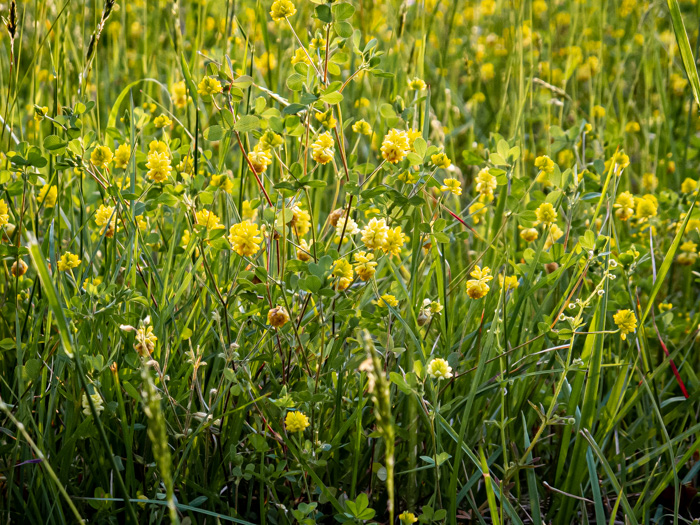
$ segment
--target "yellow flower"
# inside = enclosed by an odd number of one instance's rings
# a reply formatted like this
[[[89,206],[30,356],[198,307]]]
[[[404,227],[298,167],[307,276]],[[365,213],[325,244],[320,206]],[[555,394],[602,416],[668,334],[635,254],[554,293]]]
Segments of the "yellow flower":
[[[189,98],[187,94],[187,89],[186,85],[184,81],[180,81],[171,85],[171,98],[174,105],[178,108],[184,108],[188,102]]]
[[[284,144],[284,139],[278,134],[273,131],[268,129],[263,134],[260,139],[259,145],[263,150],[269,150],[275,148]]]
[[[312,158],[318,163],[324,165],[331,161],[334,155],[334,151],[333,146],[334,142],[330,132],[324,132],[318,136],[317,140],[311,145],[312,153]]]
[[[102,412],[104,410],[103,401],[99,393],[95,393],[90,395],[90,399],[92,400],[95,410],[96,414],[99,416]],[[88,398],[85,392],[82,395],[81,402],[83,409],[83,414],[88,417],[92,416],[92,412]]]
[[[218,187],[230,194],[234,188],[234,184],[232,180],[225,174],[219,174],[217,175],[212,175],[210,181],[210,185],[214,187]]]
[[[508,276],[504,278],[502,274],[499,274],[499,283],[501,288],[505,288],[506,291],[514,290],[514,289],[518,288],[519,284],[518,278],[514,275],[512,276]]]
[[[659,305],[659,309],[661,313],[668,311],[669,311],[673,308],[673,304],[671,303],[660,303]]]
[[[395,129],[391,129],[382,142],[381,150],[383,158],[389,162],[395,164],[403,160],[410,150],[409,140],[408,139],[407,132]]]
[[[447,169],[451,165],[451,161],[444,153],[440,152],[439,153],[432,155],[431,158],[432,163],[438,168]]]
[[[453,194],[458,196],[462,194],[461,182],[456,179],[452,178],[447,178],[443,180],[443,184],[439,189],[443,192],[450,192]]]
[[[335,261],[332,273],[334,277],[338,278],[338,282],[336,288],[338,290],[344,290],[348,288],[352,282],[353,278],[353,269],[350,263],[345,259],[339,259]]]
[[[615,214],[620,220],[625,221],[634,215],[635,198],[630,192],[626,191],[619,194],[613,207],[615,208]]]
[[[656,216],[657,215],[658,203],[655,197],[650,194],[648,194],[636,200],[636,217],[642,221],[643,221]]]
[[[297,48],[294,54],[291,59],[292,66],[298,63],[303,63],[311,66],[311,62],[303,48]]]
[[[624,310],[620,310],[612,317],[615,323],[619,329],[621,333],[621,338],[625,341],[627,334],[635,332],[637,325],[637,320],[635,315],[629,308]]]
[[[693,265],[696,261],[698,257],[697,250],[697,244],[691,241],[685,241],[680,247],[681,253],[677,257],[677,262],[682,265]]]
[[[556,221],[558,215],[551,203],[544,202],[536,209],[535,213],[538,221],[546,225],[550,225]]]
[[[520,233],[520,237],[525,241],[529,243],[529,242],[533,242],[538,239],[539,233],[536,228],[522,228]]]
[[[309,251],[309,246],[305,239],[301,239],[298,247],[296,253],[298,259],[302,261],[308,261],[311,259],[311,255]]]
[[[287,311],[284,307],[278,306],[269,310],[267,316],[267,320],[268,324],[276,328],[279,328],[283,326],[289,321],[290,317]]]
[[[254,150],[248,153],[248,157],[256,173],[260,174],[264,172],[272,161],[272,155],[263,149],[263,148],[260,142],[255,146]]]
[[[475,180],[476,184],[476,190],[480,195],[480,200],[484,202],[489,202],[493,200],[494,196],[494,191],[497,187],[497,178],[491,174],[488,168],[483,168],[478,173]]]
[[[401,226],[397,226],[392,229],[388,229],[386,242],[382,247],[383,251],[394,256],[398,256],[404,244],[409,239],[402,231]]]
[[[330,109],[325,112],[317,112],[314,117],[327,129],[332,129],[336,126],[337,122],[333,115],[333,111],[334,110]]]
[[[469,207],[469,214],[472,219],[474,224],[478,224],[485,216],[487,211],[487,206],[480,202],[476,202]]]
[[[483,82],[488,82],[494,79],[495,75],[495,69],[493,63],[484,63],[480,68],[480,75]]]
[[[149,153],[157,152],[160,153],[168,153],[168,145],[164,141],[153,139],[149,144]]]
[[[0,199],[0,227],[4,226],[8,224],[9,220],[8,206],[4,199]]]
[[[625,128],[625,132],[630,133],[634,133],[638,132],[642,129],[641,128],[639,123],[635,121],[631,121],[626,124]]]
[[[681,187],[681,191],[684,193],[690,193],[694,192],[697,188],[697,181],[694,181],[696,180],[690,178],[686,178],[682,183]]]
[[[106,146],[98,146],[94,148],[91,154],[90,159],[93,165],[98,168],[106,168],[108,164],[112,161],[113,157],[112,151]]]
[[[172,121],[167,115],[163,114],[160,115],[154,119],[154,123],[155,127],[160,129],[161,128],[166,127],[172,125]]]
[[[375,275],[377,263],[373,260],[375,256],[370,252],[361,251],[354,254],[355,265],[354,269],[358,276],[363,281],[368,281]]]
[[[148,154],[146,166],[149,170],[146,176],[150,179],[157,183],[165,181],[170,175],[171,171],[170,160],[168,154],[164,152],[152,151]]]
[[[229,241],[234,251],[241,256],[251,256],[257,253],[260,249],[262,238],[256,224],[246,220],[230,227]]]
[[[413,77],[415,78],[408,80],[408,88],[411,90],[417,91],[421,91],[426,89],[426,83],[421,79],[417,77]]]
[[[381,296],[379,300],[377,300],[376,304],[380,306],[386,306],[388,305],[394,308],[398,305],[398,301],[395,297],[394,295],[389,294],[385,294]]]
[[[276,22],[293,15],[296,13],[296,8],[293,2],[289,0],[276,0],[272,3],[270,14],[273,20]]]
[[[40,122],[45,118],[48,113],[48,107],[46,106],[40,107],[36,106],[35,108],[35,112],[34,119],[36,122]]]
[[[149,355],[154,351],[157,338],[153,332],[153,326],[142,323],[136,332],[134,348],[139,354],[144,356]]]
[[[288,433],[303,432],[310,424],[307,416],[300,411],[291,411],[287,413],[285,420],[285,427]]]
[[[209,76],[205,76],[201,81],[198,86],[198,93],[204,96],[217,94],[222,92],[222,86],[219,80],[213,77]]]
[[[469,274],[474,278],[467,281],[467,294],[473,299],[479,299],[485,296],[489,290],[488,282],[494,278],[490,274],[490,268],[486,267],[482,269],[478,266],[475,266],[474,270]]]
[[[606,111],[604,107],[599,105],[595,105],[592,109],[592,116],[595,118],[601,118],[605,117],[606,113]]]
[[[38,196],[37,200],[40,204],[44,203],[45,207],[48,208],[54,207],[56,202],[57,196],[57,190],[56,186],[51,186],[47,185],[43,185]]]
[[[453,376],[451,368],[446,360],[441,358],[435,358],[430,361],[427,367],[427,373],[434,379],[440,380],[447,379],[451,378]],[[417,520],[414,519],[411,523],[413,523]]]
[[[61,257],[58,262],[58,267],[59,271],[67,271],[74,268],[78,267],[80,265],[81,261],[78,256],[69,252],[65,252]]]
[[[116,220],[117,218],[113,206],[105,206],[103,203],[96,212],[95,219],[96,224],[101,227],[100,235],[104,234],[108,238],[113,237],[116,229]]]
[[[129,160],[131,155],[131,149],[129,145],[125,143],[118,146],[115,152],[114,162],[116,168],[126,169]]]
[[[397,176],[398,180],[410,185],[411,184],[415,184],[418,180],[418,175],[407,170],[401,173]]]
[[[195,216],[195,220],[196,224],[204,226],[207,230],[218,229],[224,228],[224,225],[220,224],[220,219],[217,215],[212,212],[208,210],[204,209],[196,212]]]
[[[414,144],[417,138],[421,137],[422,133],[420,130],[412,128],[408,128],[410,129],[405,132],[408,139],[408,141],[409,147],[411,151],[415,151],[414,148]]]
[[[554,172],[555,167],[555,163],[549,156],[544,155],[536,158],[534,163],[535,167],[539,169],[539,172],[537,176],[536,181],[542,183],[548,183],[548,176]]]
[[[28,271],[28,266],[21,258],[13,263],[11,270],[11,274],[15,277],[22,276]]]
[[[389,228],[387,227],[385,219],[372,218],[367,225],[362,231],[362,241],[368,249],[376,250],[384,247],[387,241]]]
[[[251,205],[250,201],[246,200],[242,202],[242,208],[241,215],[244,220],[255,220],[257,213],[257,209],[253,209]]]
[[[299,205],[295,205],[292,209],[293,214],[293,218],[290,224],[295,230],[298,236],[304,236],[310,230],[311,224],[311,218],[310,214]]]
[[[606,173],[610,168],[611,163],[614,165],[613,170],[616,175],[620,176],[625,168],[629,166],[630,162],[629,156],[620,150],[615,153],[613,157],[605,162],[605,167]]]
[[[352,130],[357,133],[364,135],[371,135],[372,131],[370,124],[363,119],[362,119],[355,122],[352,126]]]
[[[562,237],[564,233],[559,226],[555,223],[550,228],[545,242],[544,249],[547,250]]]

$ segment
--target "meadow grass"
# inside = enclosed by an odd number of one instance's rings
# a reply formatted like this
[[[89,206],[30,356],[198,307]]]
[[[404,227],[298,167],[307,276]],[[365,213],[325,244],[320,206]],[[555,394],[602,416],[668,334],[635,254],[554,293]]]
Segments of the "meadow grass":
[[[698,251],[700,220],[697,204],[700,141],[697,1],[587,0],[227,1],[0,1],[0,211],[2,271],[0,282],[0,514],[6,523],[496,523],[692,523],[700,517],[696,486],[700,468]]]

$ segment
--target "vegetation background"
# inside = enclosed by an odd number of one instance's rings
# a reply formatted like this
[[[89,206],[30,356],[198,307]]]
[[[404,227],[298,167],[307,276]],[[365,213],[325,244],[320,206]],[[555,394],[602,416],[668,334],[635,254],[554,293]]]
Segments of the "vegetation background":
[[[109,0],[0,1],[4,26],[0,40],[0,257],[0,514],[6,523],[368,523],[691,523],[700,517],[697,493],[700,440],[697,246],[700,230],[697,201],[700,140],[698,57],[700,7],[695,0],[413,0],[397,1]]]

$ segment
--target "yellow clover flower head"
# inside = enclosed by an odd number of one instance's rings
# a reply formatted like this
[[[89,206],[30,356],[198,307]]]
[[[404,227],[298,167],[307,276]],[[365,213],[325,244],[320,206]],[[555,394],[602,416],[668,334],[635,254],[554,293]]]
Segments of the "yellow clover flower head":
[[[558,215],[552,204],[547,202],[543,202],[536,210],[535,213],[538,221],[546,225],[550,225],[556,221]]]
[[[619,310],[613,317],[614,322],[620,330],[621,334],[621,338],[625,341],[627,334],[635,332],[637,325],[637,321],[635,313],[628,309],[623,310]]]
[[[409,239],[402,231],[401,225],[387,231],[387,238],[382,248],[384,252],[393,256],[398,256],[405,242]]]
[[[161,114],[154,119],[154,123],[155,127],[159,129],[162,128],[172,125],[172,121],[167,115]]]
[[[38,203],[42,204],[43,203],[46,208],[50,208],[55,206],[56,201],[57,197],[57,187],[46,184],[41,189],[39,194],[37,198]]]
[[[408,87],[410,90],[417,91],[421,91],[426,89],[426,82],[418,77],[414,77],[413,79],[408,80]]]
[[[362,231],[362,240],[366,247],[371,250],[375,250],[383,248],[387,242],[389,229],[386,223],[385,219],[372,218]]]
[[[338,279],[336,290],[340,291],[345,290],[349,287],[352,282],[354,274],[352,266],[345,258],[336,260],[331,274]]]
[[[308,417],[300,411],[295,410],[288,412],[285,418],[285,427],[288,433],[292,433],[303,432],[310,424]]]
[[[115,168],[126,169],[129,160],[131,155],[131,149],[129,145],[125,143],[118,146],[115,152],[114,160]]]
[[[488,284],[493,278],[490,274],[490,268],[486,267],[482,268],[475,266],[474,270],[469,274],[474,278],[467,281],[467,293],[471,299],[481,299],[487,294],[490,288]]]
[[[453,376],[451,368],[446,360],[441,358],[435,358],[428,364],[427,371],[428,375],[434,379],[440,380],[447,379],[451,378]]]
[[[385,294],[380,297],[380,299],[376,301],[376,304],[383,307],[390,306],[394,308],[398,305],[398,301],[394,295],[389,294]]]
[[[79,266],[81,262],[77,255],[73,254],[69,252],[65,252],[61,257],[58,262],[58,267],[59,271],[68,271]]]
[[[101,169],[106,168],[108,164],[112,161],[113,157],[113,153],[109,147],[105,146],[98,146],[93,149],[90,157],[91,163],[96,167]]]
[[[251,256],[257,253],[260,249],[262,239],[257,224],[244,220],[246,221],[232,225],[229,231],[229,241],[234,251],[241,256]]]
[[[368,281],[375,275],[377,263],[374,260],[374,254],[370,252],[360,251],[354,254],[355,265],[354,269],[358,276],[363,281]]]
[[[410,525],[417,522],[418,520],[413,513],[406,511],[402,512],[398,517],[402,524],[403,525]]]
[[[170,160],[167,152],[161,152],[154,150],[148,153],[146,166],[149,170],[146,175],[146,177],[154,182],[159,183],[163,182],[170,176],[171,170]]]
[[[438,168],[447,169],[451,165],[451,161],[444,152],[439,152],[439,153],[432,155],[431,158],[432,163]]]
[[[273,21],[277,22],[283,19],[293,15],[296,13],[296,8],[293,2],[289,0],[276,0],[272,3],[270,14],[273,20]]]
[[[330,132],[327,131],[319,135],[316,141],[311,145],[313,160],[320,164],[324,165],[330,162],[334,156],[334,147],[333,149],[334,142]]]
[[[269,310],[267,316],[267,320],[268,324],[276,328],[280,328],[286,324],[290,319],[289,314],[285,308],[281,306],[278,306]]]
[[[364,135],[371,135],[372,131],[370,124],[363,119],[354,122],[352,126],[352,130],[357,133]]]
[[[453,194],[458,196],[462,194],[462,190],[460,181],[454,178],[446,178],[440,188],[441,192],[450,192]]]
[[[395,164],[403,160],[410,150],[409,139],[406,132],[396,129],[391,129],[388,134],[384,137],[381,148],[381,152],[384,159],[389,162]]]
[[[205,76],[201,81],[198,86],[198,93],[204,96],[217,94],[222,92],[223,90],[222,86],[219,80],[213,77],[209,76]]]

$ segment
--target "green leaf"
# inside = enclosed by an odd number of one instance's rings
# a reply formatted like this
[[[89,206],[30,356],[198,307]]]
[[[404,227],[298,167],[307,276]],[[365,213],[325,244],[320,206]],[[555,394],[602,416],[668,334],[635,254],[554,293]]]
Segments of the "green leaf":
[[[355,7],[348,3],[341,3],[335,4],[332,8],[332,13],[334,18],[339,21],[341,20],[345,20],[352,17],[355,12]]]
[[[668,6],[670,11],[672,23],[685,71],[691,86],[696,103],[700,105],[700,81],[687,34],[677,0],[667,0]]]
[[[245,132],[253,131],[259,127],[259,117],[252,115],[246,115],[238,119],[233,128],[240,133]]]
[[[326,94],[325,94],[320,97],[322,101],[330,105],[334,105],[340,103],[344,98],[342,94],[336,91]]]

